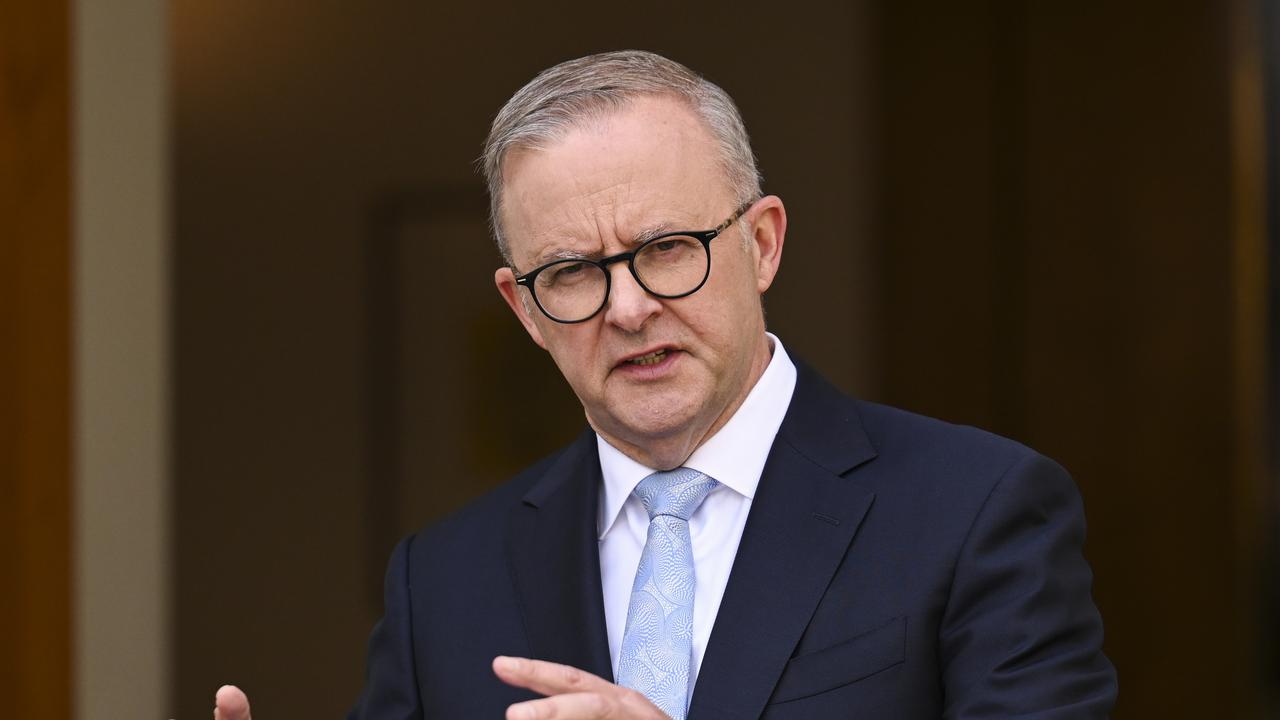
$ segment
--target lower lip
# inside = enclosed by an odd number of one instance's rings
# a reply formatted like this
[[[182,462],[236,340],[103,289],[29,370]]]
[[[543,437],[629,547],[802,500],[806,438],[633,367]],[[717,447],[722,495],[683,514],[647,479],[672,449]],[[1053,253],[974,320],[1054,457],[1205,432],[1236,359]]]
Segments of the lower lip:
[[[638,380],[655,380],[663,378],[671,373],[682,352],[675,350],[667,350],[661,361],[652,364],[640,365],[624,362],[615,368],[615,372],[619,372],[628,378]]]

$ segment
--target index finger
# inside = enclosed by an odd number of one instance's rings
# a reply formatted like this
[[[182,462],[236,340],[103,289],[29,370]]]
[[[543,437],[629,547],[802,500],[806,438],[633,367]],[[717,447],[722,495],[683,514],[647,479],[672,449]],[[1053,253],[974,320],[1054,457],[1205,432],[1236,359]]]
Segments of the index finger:
[[[546,696],[570,693],[610,691],[618,687],[600,677],[571,666],[526,658],[499,656],[493,660],[493,670],[498,677],[508,684],[529,689]]]
[[[234,685],[224,685],[216,692],[215,699],[214,720],[251,720],[249,702],[244,692]]]

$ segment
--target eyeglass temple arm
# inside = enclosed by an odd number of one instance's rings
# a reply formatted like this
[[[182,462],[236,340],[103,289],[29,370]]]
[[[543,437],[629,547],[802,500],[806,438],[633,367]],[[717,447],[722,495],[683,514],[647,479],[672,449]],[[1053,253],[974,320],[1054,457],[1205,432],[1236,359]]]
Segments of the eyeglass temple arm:
[[[721,233],[736,221],[752,207],[759,199],[759,198],[746,202],[736,212],[714,229],[714,234],[717,235]]]

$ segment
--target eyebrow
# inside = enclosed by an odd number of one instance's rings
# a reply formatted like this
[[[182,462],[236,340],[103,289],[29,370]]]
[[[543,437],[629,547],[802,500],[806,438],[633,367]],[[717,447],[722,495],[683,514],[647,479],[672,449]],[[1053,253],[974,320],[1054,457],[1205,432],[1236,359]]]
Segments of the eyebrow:
[[[668,223],[661,223],[644,229],[634,236],[629,245],[639,245],[658,236],[671,231],[673,227]]]
[[[560,247],[552,247],[539,254],[535,262],[536,267],[558,260],[585,259],[597,259],[605,256],[601,253],[589,253],[585,254],[572,249]],[[630,248],[640,245],[654,238],[671,231],[672,225],[665,222],[642,229],[628,241],[624,242],[625,247]]]

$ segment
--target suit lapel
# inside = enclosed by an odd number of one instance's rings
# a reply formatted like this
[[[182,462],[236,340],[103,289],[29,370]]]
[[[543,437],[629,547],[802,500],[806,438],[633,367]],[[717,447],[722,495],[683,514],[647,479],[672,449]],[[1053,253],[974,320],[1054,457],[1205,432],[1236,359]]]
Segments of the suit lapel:
[[[598,497],[601,478],[594,433],[587,432],[571,445],[551,466],[508,517],[507,537],[511,569],[524,614],[525,627],[533,657],[578,667],[612,681],[601,586],[596,523]]]
[[[689,715],[691,720],[759,718],[776,683],[872,503],[874,495],[843,475],[875,455],[852,402],[800,363],[793,400],[767,460],[701,666]]]

